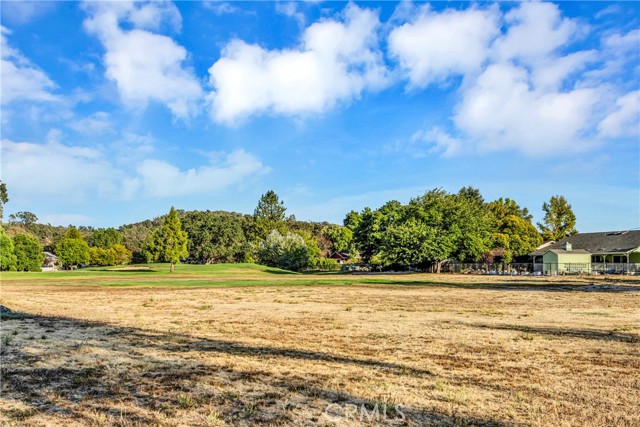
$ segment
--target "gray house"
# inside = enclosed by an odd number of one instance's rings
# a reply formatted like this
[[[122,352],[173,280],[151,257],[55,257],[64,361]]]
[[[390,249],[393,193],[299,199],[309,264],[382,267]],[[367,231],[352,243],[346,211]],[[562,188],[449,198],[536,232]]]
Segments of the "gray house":
[[[538,248],[533,252],[529,254],[534,259],[534,271],[539,271],[548,274],[569,274],[573,273],[600,274],[608,273],[613,274],[640,274],[640,230],[629,230],[627,231],[617,231],[590,233],[580,233],[557,242],[548,242]]]

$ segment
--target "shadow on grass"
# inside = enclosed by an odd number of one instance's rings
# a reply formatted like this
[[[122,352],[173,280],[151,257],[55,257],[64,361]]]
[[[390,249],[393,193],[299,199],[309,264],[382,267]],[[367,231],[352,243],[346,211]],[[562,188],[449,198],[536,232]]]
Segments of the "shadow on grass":
[[[176,420],[192,425],[209,425],[212,417],[227,425],[250,426],[331,425],[324,412],[329,405],[341,416],[340,411],[349,405],[362,406],[370,412],[387,402],[371,400],[338,388],[326,387],[326,378],[312,373],[271,371],[260,368],[235,368],[237,362],[215,363],[202,356],[210,352],[248,358],[272,365],[283,359],[329,362],[337,364],[354,364],[363,368],[383,371],[387,375],[432,375],[427,371],[413,370],[403,365],[334,355],[316,351],[248,345],[238,342],[205,339],[184,334],[171,334],[74,319],[25,315],[21,319],[4,320],[5,324],[15,330],[54,331],[55,335],[47,338],[46,344],[27,341],[7,348],[2,367],[3,398],[20,401],[27,406],[28,410],[12,408],[1,415],[11,422],[24,421],[36,415],[44,415],[58,421],[72,421],[85,425],[174,425]],[[465,425],[504,426],[513,425],[496,420],[438,413],[429,408],[402,406],[391,411],[391,419],[365,419],[364,425],[451,426]],[[75,353],[89,355],[82,364],[64,362],[66,356]],[[28,346],[39,347],[39,352]]]
[[[392,280],[378,279],[372,278],[370,279],[363,279],[353,283],[410,286],[434,286],[465,289],[470,289],[520,291],[564,292],[585,292],[608,293],[629,293],[640,292],[640,281],[637,285],[613,284],[593,284],[543,283],[535,282],[493,283],[489,282],[473,283],[455,283],[440,281],[412,281]]]
[[[549,327],[542,327],[526,326],[507,324],[492,324],[470,323],[460,323],[466,326],[485,329],[507,330],[533,334],[537,334],[561,337],[566,338],[578,338],[592,340],[598,340],[620,342],[640,343],[640,338],[636,335],[628,333],[596,330],[567,328]]]

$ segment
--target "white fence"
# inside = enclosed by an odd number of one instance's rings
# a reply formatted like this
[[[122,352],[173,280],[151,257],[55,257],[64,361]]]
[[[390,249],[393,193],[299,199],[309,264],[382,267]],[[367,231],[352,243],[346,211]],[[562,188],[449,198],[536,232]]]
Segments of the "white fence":
[[[560,275],[591,274],[595,275],[604,274],[619,274],[640,275],[640,263],[527,263],[494,264],[490,263],[465,263],[449,261],[443,264],[441,272],[479,274],[516,275]]]

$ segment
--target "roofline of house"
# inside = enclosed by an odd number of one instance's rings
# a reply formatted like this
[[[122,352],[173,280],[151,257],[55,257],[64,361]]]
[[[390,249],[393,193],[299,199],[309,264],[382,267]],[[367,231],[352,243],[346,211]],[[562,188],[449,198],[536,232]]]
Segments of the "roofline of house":
[[[608,252],[602,251],[590,251],[586,249],[577,249],[570,251],[564,251],[567,253],[575,252],[576,253],[580,253],[584,254],[584,252],[577,252],[580,251],[584,251],[591,255],[627,255],[633,252],[638,251],[640,248],[636,248],[626,251],[627,252],[621,251],[612,251]],[[565,250],[561,249],[549,249],[541,253],[537,253],[533,252],[528,255],[531,256],[542,256],[548,252],[552,252],[556,250]]]

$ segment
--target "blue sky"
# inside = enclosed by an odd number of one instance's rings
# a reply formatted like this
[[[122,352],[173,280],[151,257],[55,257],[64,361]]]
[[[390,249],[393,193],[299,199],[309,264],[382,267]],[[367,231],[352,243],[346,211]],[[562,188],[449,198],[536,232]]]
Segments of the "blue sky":
[[[634,2],[501,3],[285,2],[84,2],[2,2],[2,180],[7,183],[10,200],[4,212],[31,211],[47,223],[116,226],[162,215],[169,207],[252,212],[260,195],[273,188],[297,219],[340,222],[350,209],[375,208],[392,199],[404,201],[438,186],[452,192],[467,184],[479,188],[487,200],[511,196],[541,221],[541,204],[555,194],[563,194],[574,207],[580,232],[640,227],[640,3]]]

